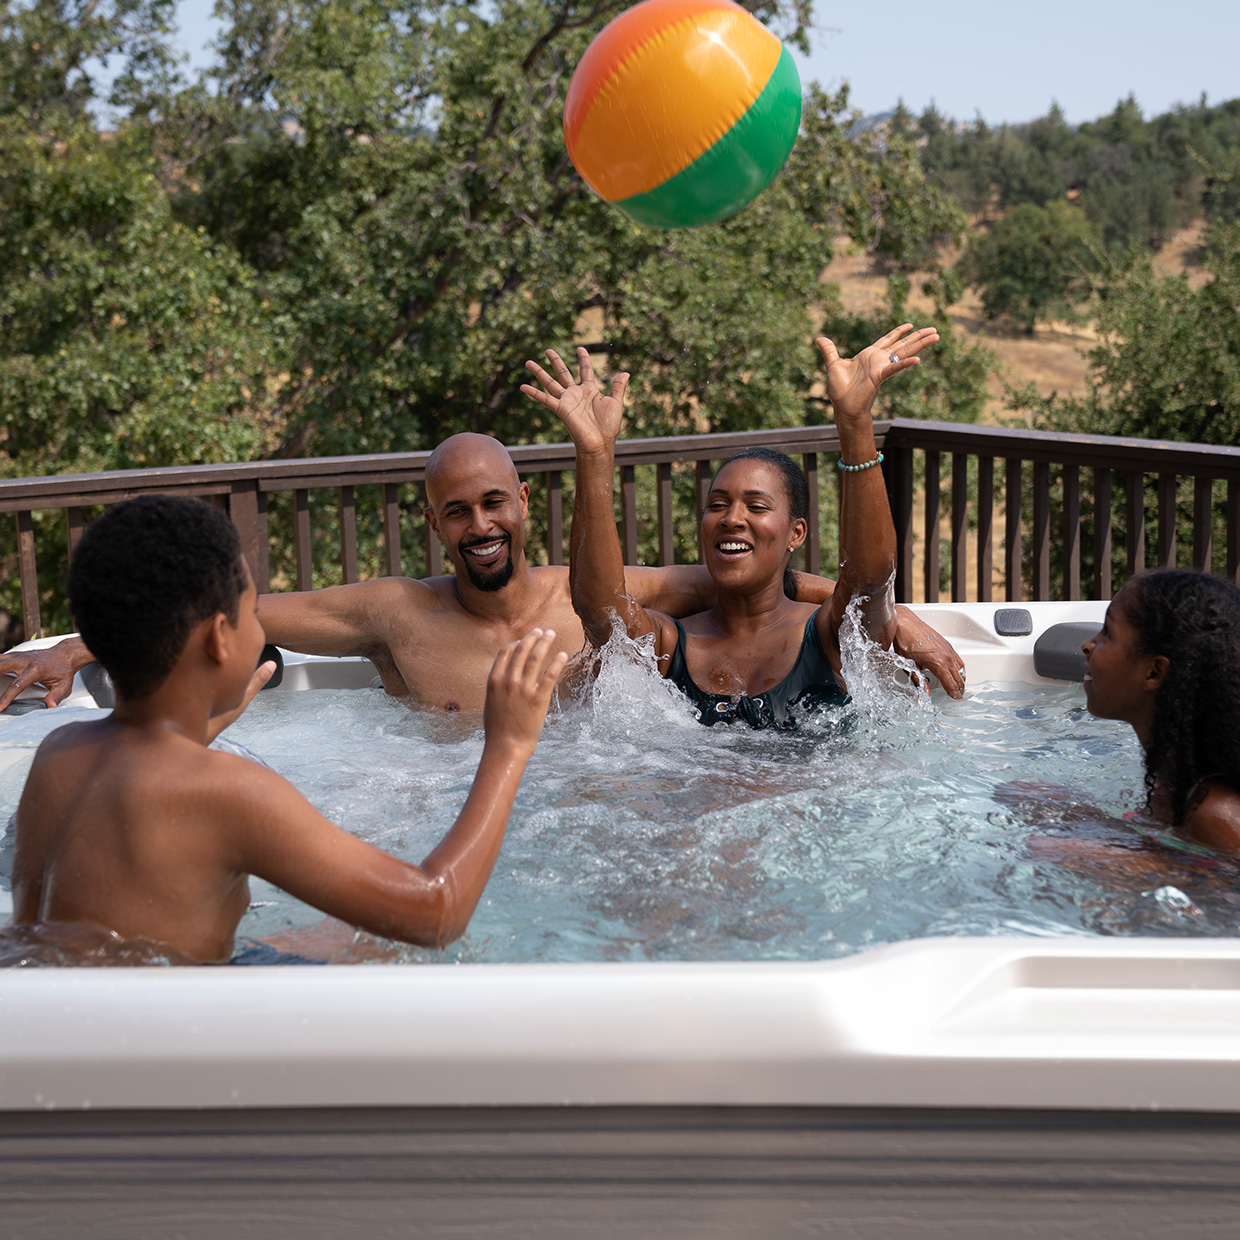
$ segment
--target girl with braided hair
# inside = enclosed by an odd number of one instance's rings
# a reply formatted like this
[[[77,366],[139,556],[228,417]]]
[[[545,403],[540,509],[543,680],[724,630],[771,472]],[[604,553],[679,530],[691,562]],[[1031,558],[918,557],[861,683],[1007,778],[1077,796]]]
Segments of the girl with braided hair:
[[[1240,588],[1208,574],[1183,570],[1159,570],[1131,578],[1111,601],[1102,630],[1082,646],[1086,659],[1085,689],[1088,708],[1094,716],[1125,721],[1133,727],[1144,751],[1147,809],[1194,842],[1240,855]]]

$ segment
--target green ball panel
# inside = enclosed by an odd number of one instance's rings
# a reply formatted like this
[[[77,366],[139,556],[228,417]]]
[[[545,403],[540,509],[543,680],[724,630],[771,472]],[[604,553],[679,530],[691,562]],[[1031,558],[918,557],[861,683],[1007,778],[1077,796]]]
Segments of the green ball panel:
[[[724,136],[694,162],[655,189],[612,204],[642,224],[665,229],[691,227],[716,222],[739,211],[767,187],[782,168],[792,150],[799,127],[802,100],[799,76],[793,59],[785,47],[768,82],[751,107]]]

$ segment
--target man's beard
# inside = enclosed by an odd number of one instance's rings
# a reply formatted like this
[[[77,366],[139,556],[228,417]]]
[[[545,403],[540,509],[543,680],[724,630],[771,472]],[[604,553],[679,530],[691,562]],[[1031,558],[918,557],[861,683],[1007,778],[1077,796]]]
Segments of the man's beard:
[[[510,542],[508,548],[509,553],[507,561],[499,568],[489,574],[484,574],[478,571],[470,560],[465,548],[461,549],[462,558],[467,575],[475,588],[483,592],[495,592],[505,587],[512,577],[515,567]]]

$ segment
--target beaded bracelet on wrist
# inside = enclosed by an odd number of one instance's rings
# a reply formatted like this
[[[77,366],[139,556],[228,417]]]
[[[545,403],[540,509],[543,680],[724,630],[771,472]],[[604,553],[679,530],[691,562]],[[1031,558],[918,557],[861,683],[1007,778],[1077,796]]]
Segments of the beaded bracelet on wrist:
[[[880,450],[874,459],[860,464],[846,464],[842,458],[837,462],[838,467],[841,471],[851,473],[863,471],[871,468],[882,463],[884,459],[882,452]]]

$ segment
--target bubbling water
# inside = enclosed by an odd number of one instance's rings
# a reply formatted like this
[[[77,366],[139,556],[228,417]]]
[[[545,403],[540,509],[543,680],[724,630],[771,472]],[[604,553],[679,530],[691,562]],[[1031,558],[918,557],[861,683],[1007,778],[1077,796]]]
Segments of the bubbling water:
[[[1088,716],[1079,686],[980,685],[961,702],[926,694],[900,659],[877,651],[846,627],[842,646],[851,702],[804,718],[789,732],[697,724],[691,704],[657,673],[649,642],[612,641],[599,656],[598,678],[555,708],[523,781],[498,863],[465,937],[441,953],[358,938],[333,959],[484,961],[829,959],[877,944],[929,935],[1231,935],[1240,909],[1233,868],[1151,846],[1120,815],[1140,808],[1141,755],[1130,727]],[[483,746],[480,716],[413,711],[377,690],[261,694],[227,738],[292,780],[324,814],[366,840],[416,863],[428,854],[461,811]],[[10,721],[0,736],[0,815],[14,809],[34,745],[60,712],[42,712]],[[322,915],[257,879],[241,935],[291,934],[291,946]]]

